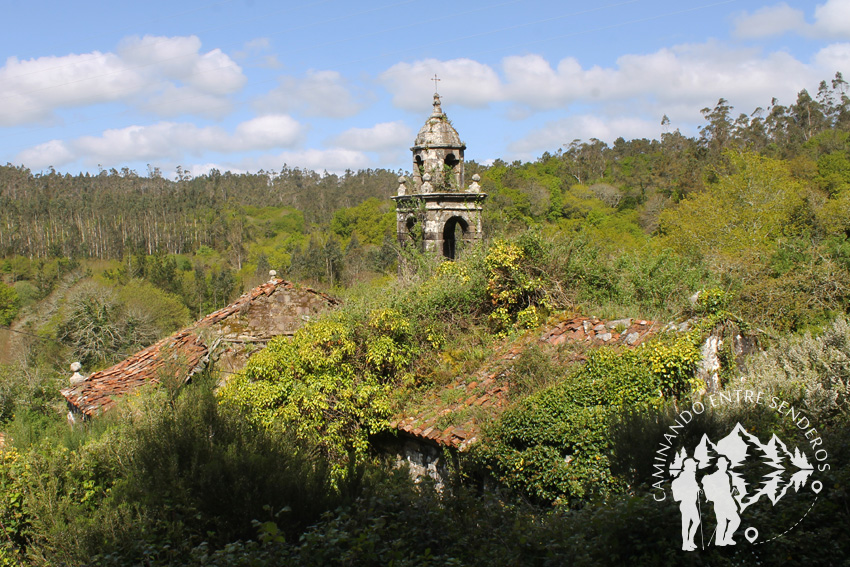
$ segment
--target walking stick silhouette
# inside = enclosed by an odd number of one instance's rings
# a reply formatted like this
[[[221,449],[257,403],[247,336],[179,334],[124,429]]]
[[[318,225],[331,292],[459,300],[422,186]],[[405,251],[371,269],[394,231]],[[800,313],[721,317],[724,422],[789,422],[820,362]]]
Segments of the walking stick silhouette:
[[[701,510],[700,495],[703,491],[702,490],[698,490],[697,496],[698,510],[700,521],[699,525],[700,529],[701,539],[701,545],[702,543],[701,549],[705,549],[704,537],[702,525],[703,525],[703,522],[701,514]]]

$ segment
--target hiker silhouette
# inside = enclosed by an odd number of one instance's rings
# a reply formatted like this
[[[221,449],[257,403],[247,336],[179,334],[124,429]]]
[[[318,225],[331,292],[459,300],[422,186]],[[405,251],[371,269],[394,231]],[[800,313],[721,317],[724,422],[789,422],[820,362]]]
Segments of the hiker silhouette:
[[[740,524],[740,518],[737,505],[732,493],[731,477],[728,471],[729,460],[721,455],[717,460],[717,471],[702,478],[703,491],[707,500],[713,502],[717,525],[715,539],[715,545],[720,546],[733,545],[737,543],[731,538]]]
[[[680,509],[682,517],[682,550],[691,551],[697,549],[694,540],[697,528],[700,524],[700,514],[698,508],[698,502],[700,487],[696,479],[696,461],[692,458],[686,458],[683,462],[683,468],[677,477],[672,481],[671,488],[674,500],[680,503]]]

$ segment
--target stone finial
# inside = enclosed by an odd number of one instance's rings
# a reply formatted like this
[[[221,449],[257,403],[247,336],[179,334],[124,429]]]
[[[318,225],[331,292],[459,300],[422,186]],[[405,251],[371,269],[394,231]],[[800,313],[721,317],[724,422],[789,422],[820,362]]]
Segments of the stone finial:
[[[477,173],[472,176],[472,182],[469,187],[469,192],[474,193],[481,193],[481,188],[478,182],[480,181],[481,177]]]
[[[439,94],[435,93],[433,103],[434,110],[433,111],[432,116],[438,117],[444,115],[441,106],[441,100]]]
[[[402,176],[401,175],[398,179],[399,186],[398,189],[398,195],[401,196],[406,195],[407,188],[406,185],[406,181],[407,181],[406,177]]]
[[[432,177],[430,173],[425,173],[422,178],[423,182],[421,189],[423,193],[430,193],[434,190],[431,182]]]
[[[76,385],[86,380],[85,376],[81,375],[79,371],[81,370],[82,366],[80,362],[73,362],[70,366],[70,370],[74,373],[70,378],[71,385]]]
[[[269,273],[270,278],[269,283],[276,283],[276,279],[277,274],[276,270],[270,270]]]

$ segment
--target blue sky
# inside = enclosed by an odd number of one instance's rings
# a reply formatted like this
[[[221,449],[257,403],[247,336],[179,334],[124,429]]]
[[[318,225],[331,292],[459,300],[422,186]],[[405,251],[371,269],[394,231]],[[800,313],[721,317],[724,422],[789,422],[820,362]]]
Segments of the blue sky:
[[[529,160],[580,139],[659,138],[663,114],[686,135],[695,135],[703,121],[699,111],[726,97],[739,113],[769,106],[772,96],[789,105],[803,87],[815,94],[819,82],[841,72],[850,79],[850,0],[776,3],[750,0],[602,0],[598,2],[523,0],[444,1],[240,0],[161,2],[6,0],[2,11],[6,22],[0,42],[0,161],[41,171],[51,166],[69,173],[128,167],[144,175],[151,165],[171,176],[178,165],[198,175],[214,167],[224,171],[278,171],[284,165],[336,172],[366,168],[409,169],[409,146],[429,112],[436,73],[444,108],[467,145],[467,160]]]

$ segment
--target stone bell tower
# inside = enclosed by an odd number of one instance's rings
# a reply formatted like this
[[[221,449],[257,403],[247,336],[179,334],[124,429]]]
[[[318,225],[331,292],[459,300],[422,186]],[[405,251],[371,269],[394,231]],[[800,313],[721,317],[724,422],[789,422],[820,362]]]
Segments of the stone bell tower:
[[[402,244],[413,243],[431,252],[437,252],[449,259],[455,258],[460,243],[478,240],[482,235],[481,211],[486,194],[481,192],[478,175],[474,175],[470,186],[465,186],[464,167],[464,151],[466,147],[441,108],[440,96],[435,92],[432,112],[417,136],[411,149],[413,156],[413,171],[411,180],[400,176],[397,196],[393,197],[396,203],[398,240]]]

